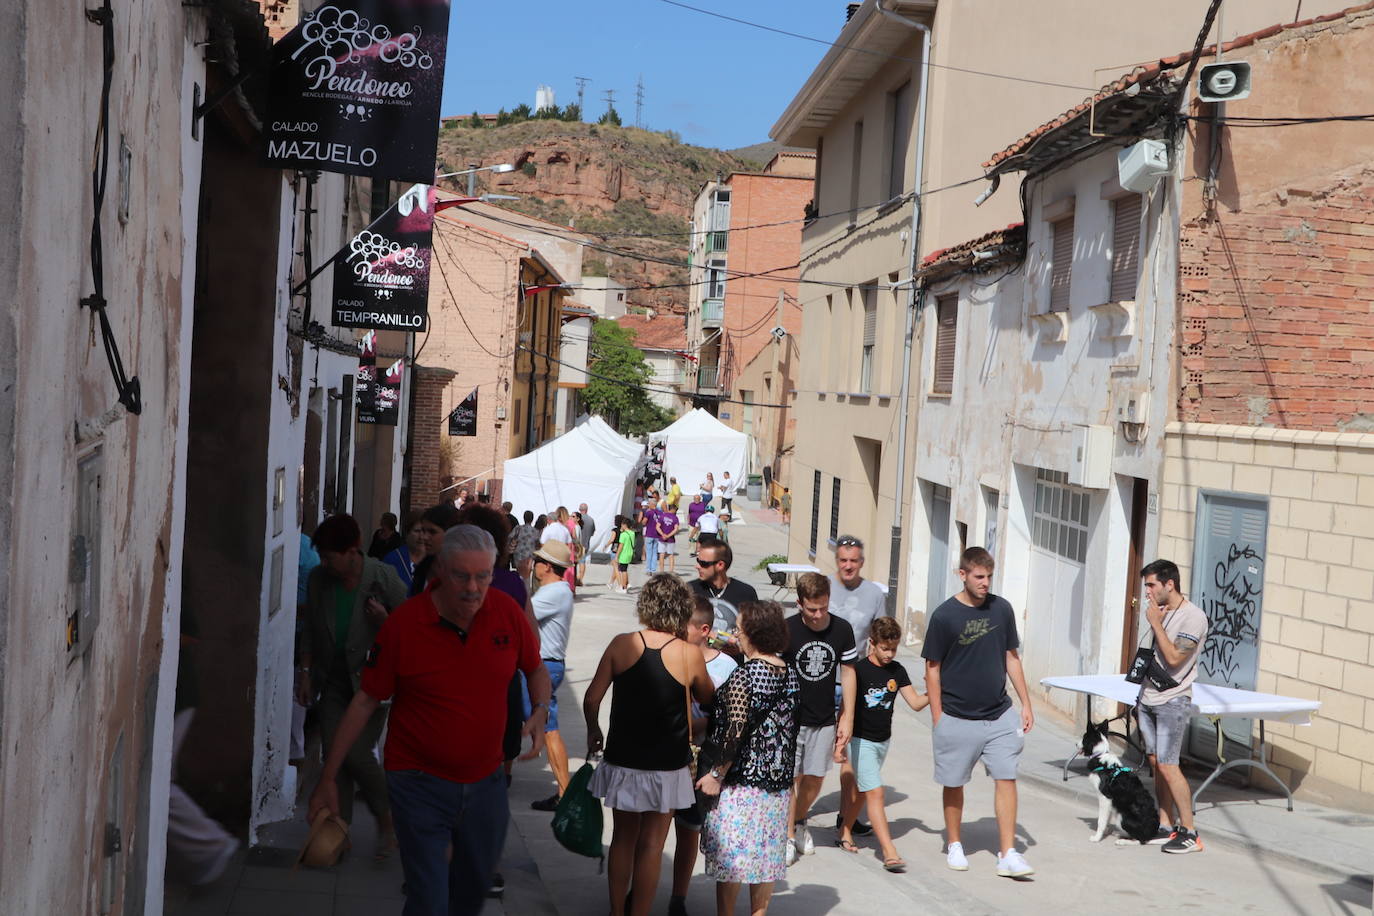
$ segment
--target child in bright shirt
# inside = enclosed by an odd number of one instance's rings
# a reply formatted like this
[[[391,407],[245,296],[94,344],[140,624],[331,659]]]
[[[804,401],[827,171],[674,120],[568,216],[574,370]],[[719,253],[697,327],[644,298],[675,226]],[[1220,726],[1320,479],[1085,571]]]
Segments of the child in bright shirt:
[[[893,617],[883,615],[871,623],[869,654],[854,665],[857,687],[852,738],[848,746],[850,758],[854,763],[859,799],[851,809],[842,812],[842,828],[837,844],[847,852],[856,853],[860,850],[853,840],[852,830],[859,813],[859,802],[865,804],[874,836],[880,844],[884,868],[891,872],[902,872],[906,866],[893,844],[885,811],[881,767],[889,749],[895,700],[898,695],[914,710],[921,711],[929,705],[928,695],[917,693],[906,670],[895,658],[901,635],[901,627]],[[842,750],[837,748],[836,759],[840,759]]]

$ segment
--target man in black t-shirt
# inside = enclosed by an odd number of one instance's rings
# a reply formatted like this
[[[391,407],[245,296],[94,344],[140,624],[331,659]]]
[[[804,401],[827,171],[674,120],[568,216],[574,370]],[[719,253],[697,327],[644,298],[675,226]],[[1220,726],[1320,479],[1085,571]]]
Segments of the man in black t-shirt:
[[[689,583],[689,589],[708,598],[715,609],[714,627],[718,630],[729,630],[734,628],[740,604],[746,601],[758,601],[757,593],[752,586],[729,577],[728,572],[733,560],[733,553],[729,545],[718,541],[702,542],[699,548],[696,559],[699,578]]]
[[[929,617],[922,654],[928,664],[926,678],[932,716],[935,779],[943,788],[943,805],[948,838],[947,865],[954,870],[968,870],[961,842],[963,789],[979,759],[995,782],[995,808],[999,831],[997,875],[1021,879],[1034,871],[1015,848],[1017,761],[1034,720],[1018,649],[1019,643],[1013,611],[1008,601],[989,592],[994,560],[984,548],[972,547],[961,554],[959,574],[965,588],[935,609]],[[1018,715],[1005,691],[1009,675],[1022,706]]]
[[[796,781],[792,795],[793,812],[790,820],[788,858],[790,865],[798,856],[814,852],[814,843],[805,822],[838,750],[848,744],[852,729],[856,687],[853,666],[858,657],[853,629],[847,621],[829,613],[830,581],[818,573],[804,573],[796,582],[800,613],[788,618],[789,647],[782,657],[799,672],[801,687],[797,716],[800,728],[797,742]],[[837,718],[835,696],[837,676],[842,688],[841,707]]]

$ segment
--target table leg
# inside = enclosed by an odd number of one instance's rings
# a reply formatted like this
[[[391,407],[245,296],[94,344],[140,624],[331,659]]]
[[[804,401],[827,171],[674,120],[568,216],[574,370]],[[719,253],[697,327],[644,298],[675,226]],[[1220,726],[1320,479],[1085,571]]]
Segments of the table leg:
[[[1269,776],[1285,793],[1287,800],[1287,811],[1293,811],[1293,795],[1288,786],[1269,768],[1265,759],[1266,738],[1264,724],[1264,720],[1260,718],[1259,760],[1254,759],[1252,751],[1252,757],[1236,759],[1222,763],[1210,774],[1193,795],[1193,805],[1196,809],[1197,799],[1205,788],[1222,773],[1232,768],[1247,767],[1260,770]]]
[[[1066,761],[1063,766],[1061,774],[1061,779],[1066,782],[1069,777],[1069,766],[1081,755],[1081,747],[1076,745],[1072,754]],[[1091,725],[1091,709],[1092,695],[1085,695],[1085,732]]]

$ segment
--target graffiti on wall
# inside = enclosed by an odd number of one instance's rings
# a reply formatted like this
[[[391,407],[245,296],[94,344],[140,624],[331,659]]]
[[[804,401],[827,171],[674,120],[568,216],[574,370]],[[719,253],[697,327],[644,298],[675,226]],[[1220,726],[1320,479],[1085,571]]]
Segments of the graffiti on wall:
[[[1213,683],[1234,686],[1237,672],[1242,668],[1243,646],[1255,646],[1258,640],[1259,600],[1263,585],[1263,557],[1251,546],[1231,543],[1225,559],[1215,564],[1211,589],[1207,589],[1204,609],[1209,622],[1209,631],[1200,659],[1202,673]]]

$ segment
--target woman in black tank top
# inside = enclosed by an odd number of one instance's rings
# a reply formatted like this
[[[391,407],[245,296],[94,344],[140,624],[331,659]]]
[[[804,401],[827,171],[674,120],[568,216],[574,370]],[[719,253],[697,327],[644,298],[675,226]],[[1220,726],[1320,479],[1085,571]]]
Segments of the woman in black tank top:
[[[599,721],[600,706],[608,689],[612,689],[610,732],[603,757],[588,787],[613,810],[613,832],[607,871],[612,915],[647,916],[654,899],[664,843],[675,810],[690,807],[694,801],[689,748],[688,692],[703,706],[710,703],[715,693],[701,653],[681,639],[691,615],[692,595],[675,575],[659,574],[647,581],[636,605],[642,631],[618,635],[606,650],[584,697],[589,759],[602,750],[603,739]]]

